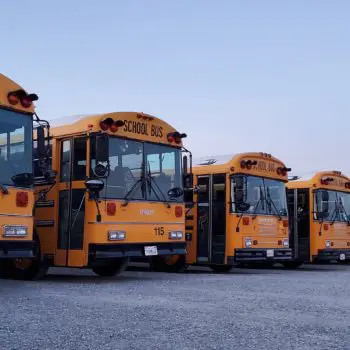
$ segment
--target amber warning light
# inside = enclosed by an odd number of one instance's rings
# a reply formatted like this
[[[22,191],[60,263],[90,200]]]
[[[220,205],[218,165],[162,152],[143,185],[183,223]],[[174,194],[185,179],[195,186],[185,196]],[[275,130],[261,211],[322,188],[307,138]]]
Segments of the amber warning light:
[[[171,143],[175,142],[176,144],[180,144],[182,140],[182,138],[186,138],[188,136],[184,133],[180,133],[176,131],[177,132],[169,133],[167,135],[167,139],[169,143]]]
[[[23,106],[21,107],[27,108],[31,107],[33,101],[34,101],[38,100],[38,96],[35,94],[27,94],[24,90],[20,89],[21,90],[12,91],[8,93],[7,98],[9,103],[13,106],[17,105],[19,103]]]
[[[116,120],[115,122],[112,118],[108,118],[106,119],[105,119],[100,122],[100,126],[101,130],[105,131],[109,130],[114,133],[118,131],[119,127],[121,127],[125,125],[124,121],[120,120]]]

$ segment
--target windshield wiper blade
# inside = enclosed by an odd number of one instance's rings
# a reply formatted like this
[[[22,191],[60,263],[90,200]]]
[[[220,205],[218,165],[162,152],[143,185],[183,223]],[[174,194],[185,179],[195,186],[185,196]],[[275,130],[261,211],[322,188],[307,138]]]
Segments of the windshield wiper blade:
[[[254,215],[253,218],[256,218],[256,215],[253,214],[256,214],[256,209],[257,211],[260,201],[261,203],[262,210],[265,210],[264,200],[265,200],[261,185],[259,185],[259,192],[260,194],[259,199],[254,208],[252,214]]]
[[[152,185],[152,181],[155,185],[155,186],[161,194],[163,198],[163,201],[167,208],[169,208],[171,207],[165,195],[160,188],[156,181],[153,177],[151,173],[150,167],[149,165],[146,178],[148,181],[148,186],[149,184],[151,191],[152,189],[154,193],[157,198],[157,200],[161,202],[161,200],[159,196],[156,191]]]
[[[282,218],[277,209],[274,202],[271,197],[270,193],[269,188],[270,187],[266,186],[266,190],[267,198],[266,198],[267,200],[274,209],[280,221],[281,219],[282,221]]]
[[[144,176],[141,176],[133,185],[124,197],[123,200],[125,201],[122,204],[122,206],[127,206],[129,202],[129,197],[136,189],[141,183],[141,185],[143,184],[145,180]]]
[[[5,195],[9,194],[9,192],[6,186],[1,184],[0,185],[0,189],[1,193]]]

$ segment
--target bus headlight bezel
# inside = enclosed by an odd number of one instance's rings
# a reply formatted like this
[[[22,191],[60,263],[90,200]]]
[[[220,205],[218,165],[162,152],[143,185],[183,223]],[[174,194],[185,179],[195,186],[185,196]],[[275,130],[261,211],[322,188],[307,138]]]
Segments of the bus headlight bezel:
[[[282,244],[284,248],[289,248],[289,240],[290,239],[286,238],[284,240],[283,238]]]
[[[121,241],[126,239],[126,231],[118,230],[119,231],[113,230],[112,231],[108,231],[108,240],[111,241]]]
[[[245,247],[247,248],[251,248],[253,244],[252,239],[250,238],[245,238]]]
[[[3,236],[6,237],[27,237],[28,235],[28,226],[20,225],[7,225],[3,226]]]

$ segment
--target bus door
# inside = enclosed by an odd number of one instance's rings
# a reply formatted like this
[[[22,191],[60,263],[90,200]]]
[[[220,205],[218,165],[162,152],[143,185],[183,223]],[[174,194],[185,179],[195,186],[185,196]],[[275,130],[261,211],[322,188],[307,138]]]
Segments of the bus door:
[[[302,261],[310,261],[310,204],[309,189],[288,189],[287,192],[288,206],[290,229],[290,245],[293,250],[294,259]]]
[[[211,214],[210,210],[211,188],[211,176],[199,176],[197,184],[199,188],[197,199],[197,216],[198,220],[197,225],[197,258],[198,262],[209,262],[210,250],[210,244],[209,240],[211,228]]]
[[[212,192],[211,207],[212,215],[211,250],[211,261],[216,264],[225,264],[226,231],[226,174],[216,174],[212,176]]]
[[[226,193],[225,186],[226,178],[225,174],[216,175],[198,176],[198,185],[199,189],[197,203],[197,216],[198,220],[197,225],[197,258],[198,262],[204,262],[220,264],[224,264],[225,258],[226,206],[226,202],[225,197]]]
[[[86,190],[84,180],[86,176],[87,145],[86,147],[87,138],[81,138],[75,138],[65,139],[60,141],[60,172],[59,195],[59,218],[57,248],[55,256],[55,265],[62,266],[80,267],[86,265],[87,258],[84,249],[85,200]]]

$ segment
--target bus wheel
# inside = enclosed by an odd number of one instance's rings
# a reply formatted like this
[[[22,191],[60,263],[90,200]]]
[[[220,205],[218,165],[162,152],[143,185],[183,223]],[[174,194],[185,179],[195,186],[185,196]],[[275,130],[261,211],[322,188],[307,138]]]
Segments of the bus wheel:
[[[112,277],[117,275],[123,272],[127,267],[129,260],[129,258],[122,258],[115,260],[112,262],[110,262],[106,265],[93,267],[92,270],[93,272],[101,277]]]
[[[229,272],[232,268],[232,266],[230,265],[211,265],[210,267],[214,272],[218,273],[222,273]]]
[[[38,236],[34,233],[34,240],[36,241],[37,245],[36,253],[36,257],[32,259],[13,259],[6,261],[5,270],[6,268],[6,277],[13,279],[20,280],[36,280],[40,279],[44,277],[49,267],[42,261],[41,256],[40,244]]]
[[[303,263],[304,262],[296,261],[291,261],[287,262],[284,262],[283,264],[284,268],[291,269],[296,269],[300,267]]]
[[[152,257],[150,261],[151,267],[151,271],[160,272],[175,273],[179,273],[183,272],[187,269],[188,265],[186,263],[186,256],[184,255],[173,255],[171,256],[162,256]]]

